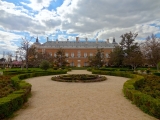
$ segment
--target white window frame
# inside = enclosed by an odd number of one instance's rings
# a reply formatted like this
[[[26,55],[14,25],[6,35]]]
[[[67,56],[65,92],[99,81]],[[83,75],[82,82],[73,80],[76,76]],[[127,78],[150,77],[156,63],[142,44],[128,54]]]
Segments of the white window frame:
[[[69,56],[68,53],[65,53],[65,56],[68,57]]]
[[[74,57],[74,53],[71,53],[71,57],[73,58]]]
[[[54,55],[55,58],[57,56],[55,52]]]
[[[106,58],[109,58],[109,54],[107,52],[106,54]]]
[[[84,53],[84,57],[86,58],[87,57],[87,53]]]
[[[93,56],[93,53],[90,53],[90,56]]]
[[[42,49],[42,53],[45,53],[45,49]]]

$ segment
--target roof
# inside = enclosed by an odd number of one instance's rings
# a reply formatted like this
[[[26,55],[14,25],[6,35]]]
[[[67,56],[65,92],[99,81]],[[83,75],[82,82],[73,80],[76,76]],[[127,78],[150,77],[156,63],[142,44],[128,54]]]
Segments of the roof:
[[[108,43],[104,41],[100,41],[96,42],[97,41],[86,41],[88,42],[84,41],[48,41],[38,46],[40,48],[98,48],[96,47],[101,48],[113,48],[118,45],[116,42],[112,43]]]

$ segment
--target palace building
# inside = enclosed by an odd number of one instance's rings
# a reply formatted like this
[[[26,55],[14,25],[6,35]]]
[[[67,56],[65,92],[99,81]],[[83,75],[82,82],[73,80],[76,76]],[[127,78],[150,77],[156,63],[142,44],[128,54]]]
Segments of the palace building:
[[[118,45],[115,40],[115,38],[113,38],[113,42],[111,43],[110,43],[108,38],[106,41],[98,41],[98,39],[95,40],[97,41],[88,41],[87,37],[86,39],[85,37],[85,41],[80,41],[80,38],[78,37],[76,37],[76,41],[69,41],[67,38],[67,41],[57,41],[59,40],[53,41],[49,41],[49,39],[47,36],[47,41],[45,43],[41,44],[40,45],[39,41],[37,36],[36,42],[33,44],[37,49],[38,51],[44,53],[44,52],[48,52],[51,55],[57,56],[56,55],[57,50],[61,48],[64,49],[66,57],[67,57],[67,62],[71,65],[69,66],[74,66],[79,67],[88,66],[87,60],[88,62],[88,56],[93,56],[97,50],[97,48],[103,48],[104,53],[106,58],[106,61],[108,61],[109,54],[113,49],[114,47]],[[106,64],[107,66],[107,63]]]

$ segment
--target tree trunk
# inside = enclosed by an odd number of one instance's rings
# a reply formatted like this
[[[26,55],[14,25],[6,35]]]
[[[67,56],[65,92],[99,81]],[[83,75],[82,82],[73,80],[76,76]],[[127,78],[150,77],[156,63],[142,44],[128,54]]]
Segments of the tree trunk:
[[[159,67],[158,63],[156,64],[157,70],[158,71],[159,71]]]

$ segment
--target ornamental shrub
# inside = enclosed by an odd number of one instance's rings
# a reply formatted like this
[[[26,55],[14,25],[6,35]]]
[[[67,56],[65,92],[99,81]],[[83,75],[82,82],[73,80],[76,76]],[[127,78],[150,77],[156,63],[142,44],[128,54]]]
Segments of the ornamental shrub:
[[[46,71],[46,70],[50,68],[50,63],[48,61],[44,60],[43,60],[40,65],[40,68]]]

